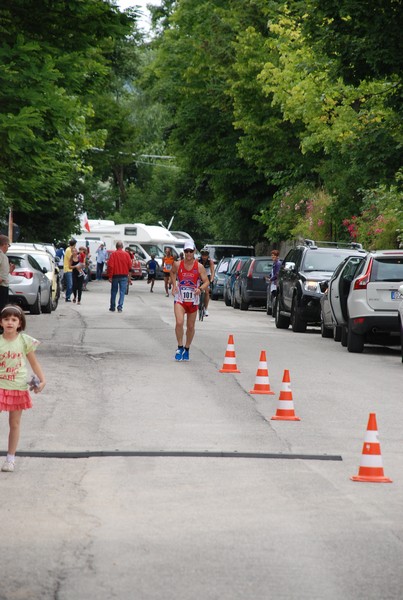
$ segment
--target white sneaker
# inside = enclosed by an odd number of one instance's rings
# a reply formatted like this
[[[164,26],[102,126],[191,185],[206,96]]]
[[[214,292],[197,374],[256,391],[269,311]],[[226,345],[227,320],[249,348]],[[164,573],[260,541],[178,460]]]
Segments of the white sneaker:
[[[208,310],[206,308],[204,311],[204,316],[207,316],[205,317],[209,316]]]
[[[3,465],[2,466],[1,471],[6,472],[13,472],[14,470],[15,463],[10,461],[5,461]]]

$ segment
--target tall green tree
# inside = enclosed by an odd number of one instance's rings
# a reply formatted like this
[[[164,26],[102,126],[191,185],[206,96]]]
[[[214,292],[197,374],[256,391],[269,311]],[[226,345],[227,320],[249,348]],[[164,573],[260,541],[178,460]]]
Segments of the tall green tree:
[[[110,73],[109,57],[117,41],[130,31],[132,19],[110,4],[101,0],[72,0],[67,3],[61,0],[3,0],[0,9],[0,187],[4,200],[4,206],[12,205],[16,219],[27,237],[54,239],[55,230],[66,235],[72,230],[76,218],[75,191],[71,186],[86,169],[83,151],[93,146],[102,146],[106,135],[102,127],[95,131],[89,124],[94,115],[91,99],[99,92]]]

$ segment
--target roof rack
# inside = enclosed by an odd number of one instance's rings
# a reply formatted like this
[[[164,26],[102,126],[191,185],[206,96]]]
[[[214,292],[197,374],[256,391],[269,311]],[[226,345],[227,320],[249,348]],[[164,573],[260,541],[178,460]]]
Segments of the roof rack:
[[[308,239],[304,239],[303,242],[308,247],[316,249],[318,246],[323,247],[345,248],[349,248],[357,250],[363,250],[362,244],[355,242],[343,242],[321,241],[315,242],[314,240]]]

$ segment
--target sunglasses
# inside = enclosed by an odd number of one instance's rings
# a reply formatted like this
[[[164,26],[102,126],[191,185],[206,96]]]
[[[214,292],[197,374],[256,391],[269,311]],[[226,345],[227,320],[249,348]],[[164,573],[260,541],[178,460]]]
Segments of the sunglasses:
[[[184,253],[193,253],[194,251],[194,249],[188,249],[184,250]]]

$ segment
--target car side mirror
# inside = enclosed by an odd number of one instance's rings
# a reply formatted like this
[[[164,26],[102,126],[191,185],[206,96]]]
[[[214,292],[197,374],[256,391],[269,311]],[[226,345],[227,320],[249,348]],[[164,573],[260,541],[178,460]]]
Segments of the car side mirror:
[[[44,268],[43,266],[42,271],[45,275],[48,271],[45,266]]]
[[[328,290],[329,284],[330,283],[326,280],[319,282],[319,287],[322,293],[324,293]]]

